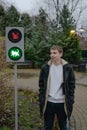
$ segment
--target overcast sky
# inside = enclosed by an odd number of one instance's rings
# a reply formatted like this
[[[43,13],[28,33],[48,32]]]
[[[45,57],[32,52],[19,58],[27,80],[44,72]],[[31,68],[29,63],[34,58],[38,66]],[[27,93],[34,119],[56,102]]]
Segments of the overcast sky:
[[[22,12],[26,12],[30,14],[34,14],[33,15],[38,13],[38,10],[40,6],[44,5],[44,4],[43,0],[4,0],[9,2],[7,3],[10,3],[16,6],[18,10],[18,11]]]
[[[39,6],[40,7],[45,5],[44,0],[4,0],[2,1],[7,1],[7,2],[12,4],[16,6],[14,7],[17,7],[18,11],[22,12],[20,13],[26,12],[30,14],[28,15],[34,15],[38,13]],[[87,8],[83,13],[79,22],[79,24],[84,24],[85,26],[85,23],[87,27],[87,21],[86,23],[87,19]],[[82,6],[85,6],[83,5],[87,6],[87,0],[82,0]]]

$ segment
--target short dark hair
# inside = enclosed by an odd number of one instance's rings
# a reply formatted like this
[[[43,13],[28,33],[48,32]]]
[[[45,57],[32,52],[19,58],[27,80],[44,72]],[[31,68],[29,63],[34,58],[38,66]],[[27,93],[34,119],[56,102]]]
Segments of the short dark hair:
[[[63,53],[63,49],[62,46],[58,45],[53,45],[50,49],[50,50],[54,50],[57,49],[59,53]]]

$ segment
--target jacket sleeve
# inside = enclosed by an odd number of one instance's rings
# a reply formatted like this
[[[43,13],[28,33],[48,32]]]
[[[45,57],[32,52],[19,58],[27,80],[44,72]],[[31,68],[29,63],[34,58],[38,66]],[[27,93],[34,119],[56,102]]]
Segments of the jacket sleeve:
[[[74,102],[74,98],[75,88],[75,77],[73,67],[70,67],[69,78],[68,83],[69,81],[69,90],[68,94],[70,97],[70,101],[73,105]]]
[[[74,100],[75,86],[75,77],[74,72],[72,67],[70,67],[69,75],[68,84],[68,91],[67,96],[68,102],[67,106],[68,104],[68,113],[69,115],[68,114],[69,119],[72,113]]]
[[[44,93],[44,71],[42,67],[41,69],[39,79],[39,102],[40,102],[42,97]]]
[[[41,69],[39,79],[39,103],[40,111],[40,115],[42,118],[43,111],[43,107],[44,103],[43,105],[44,99],[44,71],[42,67]]]

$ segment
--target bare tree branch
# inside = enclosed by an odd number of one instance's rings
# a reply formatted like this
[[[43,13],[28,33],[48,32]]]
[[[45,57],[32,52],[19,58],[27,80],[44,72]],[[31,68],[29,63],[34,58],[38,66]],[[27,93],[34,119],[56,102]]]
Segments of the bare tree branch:
[[[76,27],[77,25],[79,20],[81,16],[81,15],[83,12],[84,11],[87,9],[87,6],[85,6],[85,7],[81,9],[79,13],[78,18],[76,21]]]
[[[69,6],[70,2],[70,0],[67,0],[67,1],[66,5]]]
[[[49,8],[50,7],[50,10],[48,13],[49,14],[51,14],[49,17],[52,16],[53,13],[53,17],[55,18],[57,25],[59,22],[59,21],[62,9],[63,5],[65,4],[68,8],[72,16],[74,16],[77,12],[77,17],[76,18],[74,17],[76,21],[76,24],[78,24],[78,20],[79,21],[81,16],[85,9],[86,11],[87,7],[87,6],[83,5],[85,6],[83,7],[82,8],[83,0],[51,0],[49,1],[50,0],[46,0],[44,1],[48,1],[48,6]],[[52,20],[52,17],[49,19]],[[50,2],[50,6],[49,7],[49,5]]]
[[[74,13],[75,10],[76,10],[76,8],[78,5],[79,4],[80,0],[78,0],[75,2],[72,0],[72,8],[71,8],[71,13]],[[81,1],[83,1],[81,0]]]

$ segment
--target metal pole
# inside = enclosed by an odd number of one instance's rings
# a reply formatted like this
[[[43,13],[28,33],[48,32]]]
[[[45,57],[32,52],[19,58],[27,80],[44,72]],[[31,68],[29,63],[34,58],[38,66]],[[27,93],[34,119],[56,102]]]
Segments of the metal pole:
[[[14,68],[14,81],[15,95],[15,130],[18,130],[18,90],[17,77],[17,63],[15,63]]]

